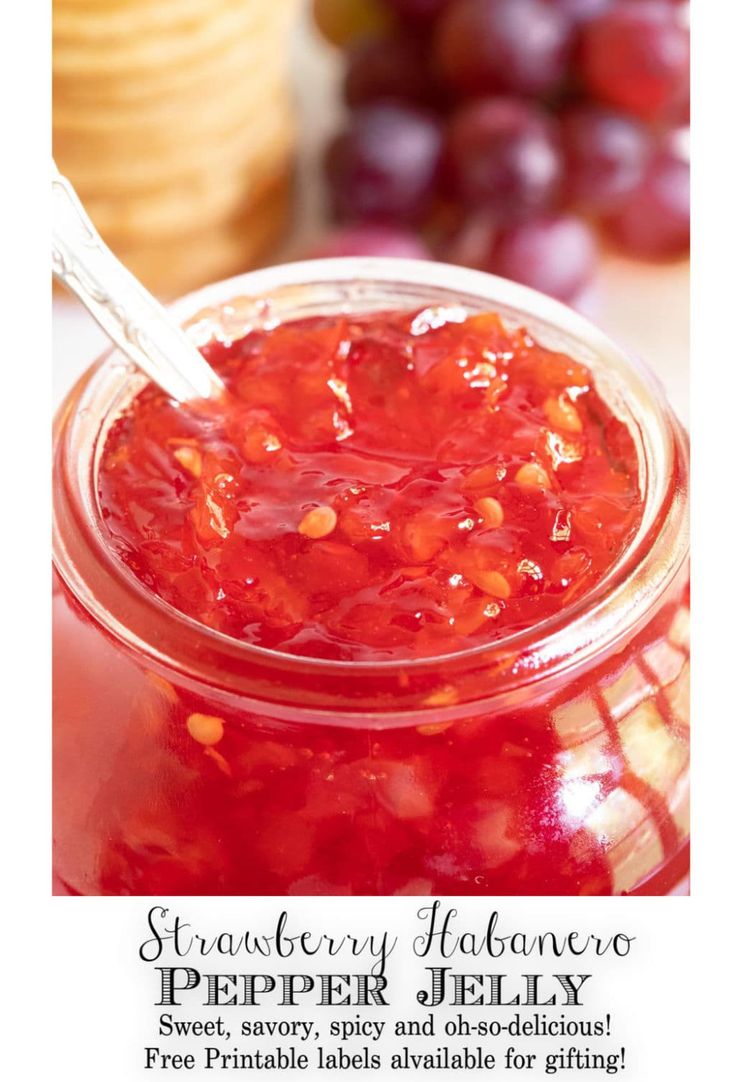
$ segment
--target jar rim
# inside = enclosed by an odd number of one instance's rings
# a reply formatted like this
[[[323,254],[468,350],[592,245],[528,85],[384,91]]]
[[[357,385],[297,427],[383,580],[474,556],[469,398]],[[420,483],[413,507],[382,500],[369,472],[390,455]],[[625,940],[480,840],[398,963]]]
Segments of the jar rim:
[[[610,384],[602,392],[616,397],[617,409],[625,411],[640,454],[644,511],[636,538],[601,580],[570,607],[541,622],[488,643],[473,644],[459,651],[427,657],[345,661],[289,654],[237,640],[196,621],[153,594],[114,557],[95,519],[97,468],[108,425],[145,382],[114,349],[103,355],[83,376],[60,409],[55,427],[54,560],[58,572],[75,599],[105,630],[156,664],[241,695],[283,703],[290,701],[342,709],[363,705],[374,712],[378,701],[387,709],[414,710],[432,699],[431,686],[460,688],[460,703],[483,676],[472,698],[501,700],[530,683],[580,667],[637,625],[674,581],[687,556],[686,437],[653,373],[580,314],[535,290],[477,271],[442,263],[373,257],[310,260],[266,268],[207,285],[169,306],[196,343],[238,337],[254,325],[303,315],[307,304],[322,312],[326,295],[344,311],[367,304],[366,311],[389,307],[387,301],[432,292],[422,303],[471,302],[477,310],[493,310],[529,328],[534,337],[580,357]],[[360,695],[361,681],[381,676],[380,690]],[[384,304],[371,302],[371,296],[383,288]],[[435,703],[451,713],[456,702]],[[98,401],[107,392],[103,411]]]

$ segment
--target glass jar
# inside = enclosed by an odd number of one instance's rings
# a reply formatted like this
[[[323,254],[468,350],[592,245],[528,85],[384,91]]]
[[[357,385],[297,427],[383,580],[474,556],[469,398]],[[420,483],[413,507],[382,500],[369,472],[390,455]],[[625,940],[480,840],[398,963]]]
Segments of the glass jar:
[[[663,894],[685,890],[689,854],[687,440],[653,377],[579,315],[548,298],[489,275],[440,264],[378,259],[341,259],[278,266],[211,286],[180,301],[173,309],[197,342],[238,337],[254,326],[314,314],[460,304],[472,312],[489,310],[590,366],[611,409],[628,425],[639,451],[643,522],[629,549],[591,592],[534,628],[448,656],[407,661],[351,662],[296,657],[235,641],[176,611],[148,591],[110,552],[101,533],[95,474],[108,427],[144,382],[115,353],[101,360],[76,385],[59,412],[55,433],[54,823],[57,890],[85,894]],[[215,747],[191,739],[192,714],[214,718],[224,734]]]

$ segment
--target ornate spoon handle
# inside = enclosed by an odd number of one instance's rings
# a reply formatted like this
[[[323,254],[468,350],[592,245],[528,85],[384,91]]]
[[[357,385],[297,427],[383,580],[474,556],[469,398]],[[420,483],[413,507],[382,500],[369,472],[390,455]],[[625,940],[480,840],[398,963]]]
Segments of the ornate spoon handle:
[[[55,169],[52,180],[53,198],[52,266],[54,275],[75,294],[105,332],[125,355],[153,381],[173,398],[181,402],[217,397],[224,390],[221,381],[178,325],[174,323],[162,306],[123,265],[103,242],[83,208],[71,183]]]

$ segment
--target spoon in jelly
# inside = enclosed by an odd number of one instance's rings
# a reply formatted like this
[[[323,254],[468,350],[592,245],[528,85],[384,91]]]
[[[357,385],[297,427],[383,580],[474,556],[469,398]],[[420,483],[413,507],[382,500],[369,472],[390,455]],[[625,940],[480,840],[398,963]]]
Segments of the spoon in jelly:
[[[55,167],[52,179],[53,203],[52,264],[54,276],[71,290],[114,343],[137,368],[175,400],[184,403],[215,399],[223,393],[224,385],[199,351],[161,305],[114,255],[102,240],[85,211],[72,185]]]

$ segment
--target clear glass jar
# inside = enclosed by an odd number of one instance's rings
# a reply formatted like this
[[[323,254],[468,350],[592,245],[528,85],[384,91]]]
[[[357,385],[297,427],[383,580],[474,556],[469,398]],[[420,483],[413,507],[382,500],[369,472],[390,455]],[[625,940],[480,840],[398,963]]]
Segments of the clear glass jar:
[[[461,304],[471,311],[497,310],[509,324],[523,323],[537,339],[590,365],[609,406],[627,423],[639,450],[645,514],[630,548],[590,594],[534,628],[445,657],[410,661],[346,662],[291,656],[235,641],[177,612],[146,590],[109,552],[101,532],[95,478],[99,452],[110,424],[143,383],[115,353],[97,363],[71,392],[58,415],[55,438],[54,747],[54,863],[58,890],[84,894],[660,894],[683,891],[688,869],[689,785],[687,443],[652,376],[579,315],[547,298],[499,278],[440,264],[378,259],[340,259],[273,267],[208,287],[173,307],[198,343],[237,337],[253,326],[320,313],[414,308],[434,304]],[[215,750],[190,739],[186,722],[193,712],[223,718],[225,735]]]

